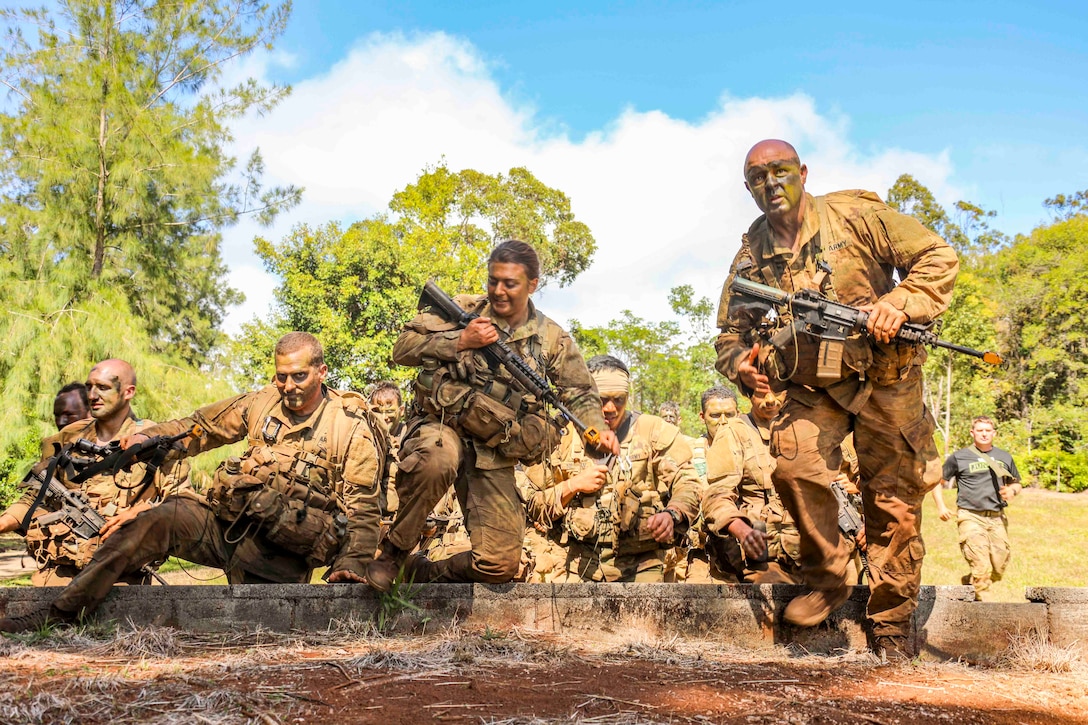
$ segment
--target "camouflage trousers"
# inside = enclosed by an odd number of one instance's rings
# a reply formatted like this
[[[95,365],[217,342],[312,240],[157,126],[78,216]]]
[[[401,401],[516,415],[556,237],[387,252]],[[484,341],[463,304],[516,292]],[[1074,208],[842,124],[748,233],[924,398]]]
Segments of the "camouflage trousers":
[[[32,586],[66,586],[77,576],[80,570],[74,566],[62,564],[54,566],[47,565],[35,572],[31,577]],[[152,585],[152,577],[145,572],[139,571],[122,577],[115,583],[127,585]]]
[[[666,549],[661,549],[630,555],[615,555],[613,550],[606,548],[597,548],[579,543],[567,544],[565,561],[559,566],[550,581],[565,583],[570,583],[594,581],[599,582],[640,582],[659,583],[664,582]]]
[[[957,512],[958,539],[962,554],[970,566],[970,581],[975,590],[977,600],[982,600],[982,593],[989,589],[993,581],[1000,581],[1009,563],[1011,556],[1007,527],[1007,518],[1004,512],[979,512],[960,508]]]
[[[108,538],[99,547],[91,560],[66,588],[54,603],[59,609],[69,612],[92,611],[104,600],[113,584],[123,577],[137,572],[145,565],[173,556],[205,566],[223,569],[230,583],[307,583],[313,573],[302,556],[289,553],[272,544],[253,531],[246,533],[243,518],[235,528],[215,517],[211,510],[199,500],[183,496],[171,496],[156,507],[142,513]]]
[[[397,472],[396,489],[400,501],[396,517],[387,535],[387,541],[403,551],[410,551],[418,545],[429,516],[451,485],[455,487],[472,548],[444,560],[440,581],[451,581],[500,583],[512,580],[518,573],[521,562],[526,513],[516,487],[513,467],[485,470],[476,467],[476,453],[472,442],[461,438],[455,430],[431,418],[421,424],[409,423],[409,434],[400,447],[401,458]]]
[[[860,467],[870,580],[868,611],[876,636],[910,634],[910,619],[917,605],[925,547],[920,534],[923,496],[940,481],[940,462],[933,439],[934,423],[923,405],[921,371],[915,366],[903,381],[886,386],[874,386],[855,414],[847,411],[823,390],[791,389],[782,413],[772,429],[771,450],[778,463],[772,479],[800,534],[799,561],[806,585],[815,589],[833,589],[847,582],[852,550],[838,528],[838,506],[830,485],[841,469],[841,441],[853,430]]]

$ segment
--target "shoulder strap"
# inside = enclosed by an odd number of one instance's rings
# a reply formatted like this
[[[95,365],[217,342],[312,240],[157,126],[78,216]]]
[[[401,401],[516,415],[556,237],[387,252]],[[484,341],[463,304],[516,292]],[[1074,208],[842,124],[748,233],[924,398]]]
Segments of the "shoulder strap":
[[[1000,492],[1001,482],[1008,478],[1012,478],[1011,473],[1005,465],[991,456],[972,445],[971,448],[984,461],[985,461],[990,469],[991,479],[1000,504],[1004,502]]]

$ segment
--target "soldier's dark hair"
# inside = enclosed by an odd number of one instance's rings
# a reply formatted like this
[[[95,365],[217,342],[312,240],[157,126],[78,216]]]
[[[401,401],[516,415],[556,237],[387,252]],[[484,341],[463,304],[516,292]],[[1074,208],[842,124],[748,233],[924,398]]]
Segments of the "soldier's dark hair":
[[[532,246],[522,241],[514,239],[508,239],[497,245],[492,251],[488,261],[488,265],[495,263],[512,263],[522,265],[525,269],[529,281],[540,277],[540,262],[538,254]]]
[[[400,388],[393,381],[384,380],[376,384],[370,392],[367,400],[372,403],[392,397],[395,397],[398,407],[402,402],[402,396]]]
[[[89,407],[89,401],[88,390],[85,384],[81,382],[72,382],[59,389],[55,397],[55,399],[72,392],[77,392],[84,406],[85,407]]]
[[[728,387],[724,386],[715,386],[704,391],[701,396],[701,408],[704,413],[710,400],[715,399],[732,400],[737,401],[737,396],[735,391]]]
[[[324,364],[323,349],[321,344],[316,337],[309,333],[296,331],[283,336],[276,344],[274,352],[275,356],[287,355],[304,348],[310,350],[310,364],[316,368]]]
[[[619,359],[610,355],[598,355],[589,359],[586,364],[590,373],[594,373],[603,370],[616,370],[621,371],[629,376],[630,373],[626,365]]]

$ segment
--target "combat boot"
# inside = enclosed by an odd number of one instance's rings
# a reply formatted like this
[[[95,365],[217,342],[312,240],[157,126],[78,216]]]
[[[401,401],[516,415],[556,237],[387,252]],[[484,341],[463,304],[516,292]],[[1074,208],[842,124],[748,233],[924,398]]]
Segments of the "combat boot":
[[[850,597],[850,587],[844,584],[837,588],[828,590],[818,589],[812,590],[793,599],[786,607],[783,614],[784,620],[790,624],[799,627],[813,627],[824,621]]]
[[[380,555],[368,564],[366,572],[366,578],[369,585],[374,589],[382,593],[389,591],[400,572],[407,553],[385,541],[382,546]]]
[[[872,649],[875,655],[885,662],[910,662],[916,655],[910,638],[906,635],[879,635],[874,638],[874,643]]]
[[[7,633],[17,633],[40,630],[48,626],[53,626],[65,624],[75,624],[78,620],[78,614],[61,610],[52,605],[47,605],[22,615],[0,619],[0,632]]]
[[[404,563],[404,581],[416,584],[430,583],[441,579],[445,571],[444,561],[433,562],[422,553],[416,553],[409,556]]]

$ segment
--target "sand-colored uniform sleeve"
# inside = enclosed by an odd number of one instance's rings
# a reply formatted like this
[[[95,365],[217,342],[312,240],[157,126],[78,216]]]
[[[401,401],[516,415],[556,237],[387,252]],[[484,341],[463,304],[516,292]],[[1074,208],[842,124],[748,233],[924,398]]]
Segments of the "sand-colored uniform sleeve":
[[[677,427],[664,421],[659,421],[652,436],[654,455],[653,463],[657,480],[661,481],[667,486],[670,496],[666,507],[683,514],[689,524],[694,523],[697,519],[704,486],[692,463],[692,450]]]
[[[457,346],[462,331],[455,324],[432,312],[423,312],[408,322],[395,344],[392,355],[395,364],[411,367],[421,366],[424,358],[431,358],[448,362],[456,361],[458,355]],[[486,298],[481,296],[460,295],[453,299],[463,309],[473,311],[478,310]]]
[[[886,259],[907,273],[897,286],[884,296],[883,300],[906,313],[910,322],[927,324],[948,309],[959,267],[956,253],[943,239],[925,227],[916,219],[880,204],[869,207],[864,218],[870,229],[878,258]]]
[[[264,395],[268,395],[272,386],[267,386],[264,390],[234,396],[200,408],[188,417],[161,423],[139,432],[149,437],[161,436],[174,436],[191,429],[194,423],[202,428],[202,436],[188,438],[178,456],[189,457],[241,440],[247,436],[250,408]]]
[[[736,518],[741,518],[751,523],[741,512],[739,490],[743,475],[743,470],[745,457],[742,444],[733,430],[727,425],[719,428],[711,445],[707,452],[707,471],[708,487],[702,503],[702,512],[707,531],[722,536],[727,535],[728,527]]]
[[[552,527],[553,523],[563,517],[567,511],[561,500],[561,484],[572,475],[573,465],[572,446],[573,426],[567,426],[559,445],[547,463],[541,463],[526,468],[525,475],[517,478],[520,493],[525,504],[529,522],[540,531],[546,531]]]
[[[718,371],[732,382],[742,387],[738,374],[738,366],[751,349],[753,344],[751,331],[758,326],[768,309],[766,305],[747,300],[741,296],[731,294],[730,287],[733,279],[739,274],[738,267],[750,260],[746,241],[734,259],[720,297],[717,318],[717,325],[720,331],[714,343],[717,355],[715,366]]]
[[[377,548],[380,528],[379,492],[383,466],[374,439],[375,432],[371,428],[366,418],[362,418],[356,425],[347,449],[342,472],[340,494],[348,517],[347,536],[331,567],[331,571],[347,570],[364,577],[366,566],[373,558]]]

